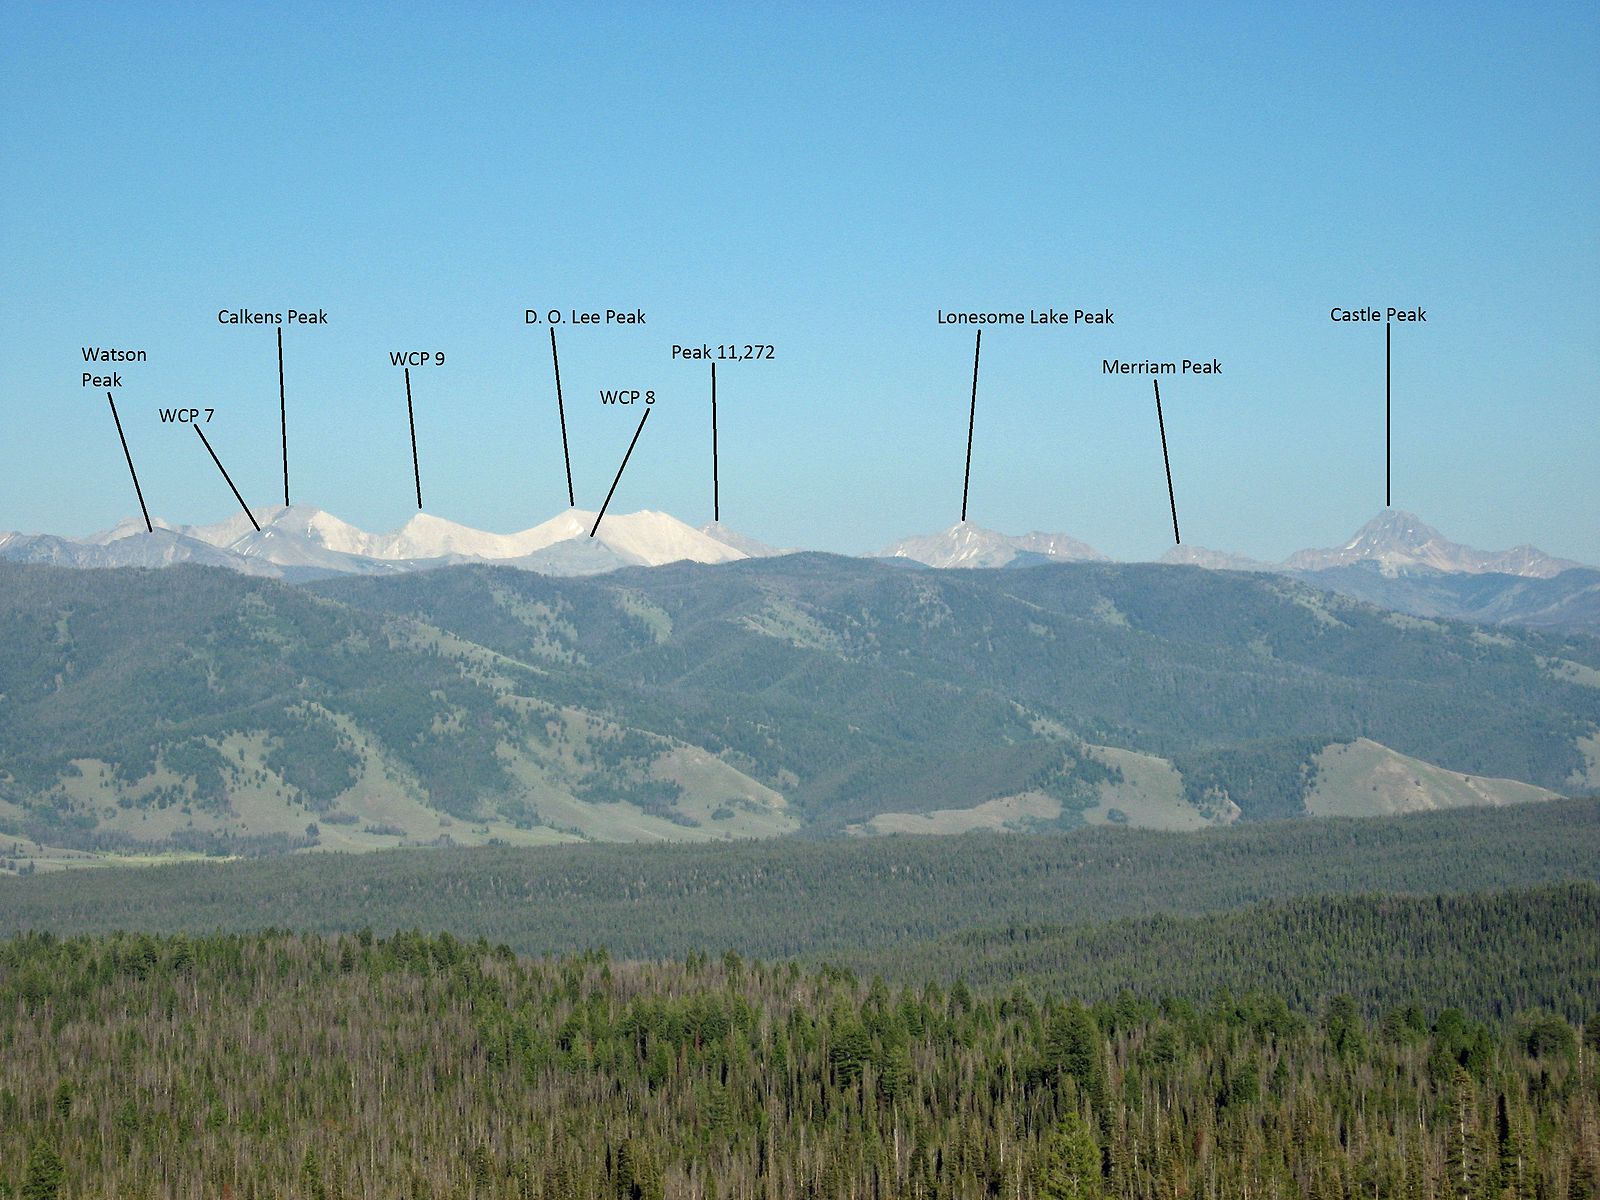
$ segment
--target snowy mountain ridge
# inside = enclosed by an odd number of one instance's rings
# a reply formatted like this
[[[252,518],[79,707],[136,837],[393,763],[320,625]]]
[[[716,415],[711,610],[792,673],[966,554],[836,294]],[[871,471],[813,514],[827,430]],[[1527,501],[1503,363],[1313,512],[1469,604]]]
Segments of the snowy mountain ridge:
[[[503,563],[553,574],[588,574],[630,565],[657,565],[686,560],[710,564],[747,558],[747,553],[663,513],[647,511],[607,516],[595,530],[596,513],[572,508],[533,527],[508,535],[482,531],[421,511],[396,530],[372,534],[318,509],[305,506],[277,507],[253,511],[259,530],[243,512],[214,524],[177,526],[155,519],[149,532],[140,521],[124,521],[106,531],[79,539],[17,534],[0,534],[0,556],[13,560],[76,566],[162,566],[183,562],[230,566],[252,574],[375,573],[467,562]]]
[[[595,574],[628,566],[655,566],[682,561],[712,564],[784,554],[717,521],[697,529],[668,514],[649,510],[606,516],[594,534],[596,514],[575,507],[518,532],[495,534],[420,511],[395,530],[373,534],[313,506],[254,509],[259,531],[243,511],[211,525],[176,525],[157,519],[148,532],[142,520],[125,520],[104,531],[80,538],[0,532],[0,559],[72,566],[164,566],[182,562],[227,566],[256,575],[304,577],[330,573],[388,573],[468,562],[498,563],[555,575]],[[1368,522],[1340,547],[1300,550],[1280,563],[1267,563],[1190,544],[1171,547],[1160,562],[1213,569],[1281,572],[1303,577],[1357,568],[1393,579],[1415,576],[1496,574],[1546,580],[1582,565],[1525,545],[1489,552],[1452,542],[1413,514],[1390,508]],[[1063,533],[1033,532],[1012,536],[965,521],[937,533],[899,539],[876,556],[911,561],[935,568],[1018,568],[1054,562],[1110,562],[1098,549]]]

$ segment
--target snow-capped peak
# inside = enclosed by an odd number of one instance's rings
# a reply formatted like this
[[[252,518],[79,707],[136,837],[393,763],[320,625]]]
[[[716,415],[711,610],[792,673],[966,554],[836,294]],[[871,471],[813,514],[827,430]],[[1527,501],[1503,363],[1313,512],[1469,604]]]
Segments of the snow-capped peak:
[[[1418,571],[1477,574],[1491,572],[1548,578],[1580,564],[1552,557],[1528,545],[1506,551],[1490,552],[1455,543],[1411,513],[1389,508],[1365,524],[1352,538],[1339,548],[1302,550],[1290,556],[1285,565],[1291,569],[1313,571],[1364,563],[1374,564],[1383,574],[1392,576]]]
[[[743,550],[659,511],[607,515],[595,532],[596,513],[573,508],[519,532],[504,534],[480,530],[425,512],[418,512],[399,528],[385,533],[370,533],[316,508],[276,506],[233,515],[213,524],[175,527],[158,522],[161,533],[214,554],[210,561],[232,563],[256,572],[271,567],[343,572],[391,571],[417,565],[467,561],[504,562],[554,573],[584,573],[627,565],[656,565],[685,560],[715,564],[748,557]],[[87,559],[105,558],[111,546],[146,532],[141,521],[124,521],[112,529],[73,544],[94,549]]]
[[[427,559],[453,556],[489,560],[513,558],[538,547],[528,544],[526,533],[504,535],[479,530],[424,512],[419,512],[397,530],[373,539],[367,552],[370,556],[387,559]]]
[[[606,517],[600,524],[595,538],[623,556],[646,565],[656,565],[685,560],[707,563],[729,562],[749,557],[746,553],[712,537],[665,513],[641,510],[632,514]]]

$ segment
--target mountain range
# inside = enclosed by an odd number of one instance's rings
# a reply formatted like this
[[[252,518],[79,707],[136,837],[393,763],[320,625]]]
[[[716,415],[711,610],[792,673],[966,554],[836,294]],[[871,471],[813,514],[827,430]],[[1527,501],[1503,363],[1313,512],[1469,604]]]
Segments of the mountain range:
[[[327,577],[302,585],[185,563],[160,572],[0,563],[0,835],[86,852],[173,849],[238,854],[316,846],[357,849],[450,842],[671,839],[1049,829],[1108,822],[1180,830],[1241,821],[1511,803],[1600,788],[1600,639],[1413,619],[1275,575],[1084,561],[1014,570],[905,569],[892,562],[803,553],[617,570],[572,579],[478,563]],[[396,556],[438,546],[396,539],[380,548]]]
[[[1455,543],[1411,513],[1391,508],[1375,517],[1338,548],[1299,550],[1278,564],[1188,544],[1175,546],[1160,559],[1163,565],[1290,575],[1310,585],[1412,615],[1600,634],[1600,572],[1525,544],[1505,551],[1485,551]],[[881,556],[941,568],[1016,568],[1052,562],[1105,562],[1111,560],[1091,546],[1063,534],[1032,533],[1012,537],[962,521],[943,533],[899,540],[881,552]]]
[[[263,508],[209,525],[174,525],[157,519],[150,533],[132,519],[82,539],[0,532],[0,558],[71,565],[170,565],[181,560],[233,566],[248,573],[277,574],[273,569],[314,569],[361,574],[474,561],[537,567],[534,558],[563,547],[550,557],[555,574],[569,557],[577,574],[627,565],[659,565],[680,560],[712,563],[785,554],[718,521],[696,529],[665,513],[645,511],[611,516],[599,524],[587,554],[566,545],[588,541],[597,514],[574,508],[518,533],[484,532],[422,511],[394,531],[372,534],[312,506]],[[1315,572],[1359,565],[1372,566],[1388,578],[1414,574],[1501,574],[1527,578],[1553,578],[1582,564],[1552,556],[1528,544],[1501,551],[1483,551],[1453,542],[1413,514],[1390,508],[1371,520],[1340,547],[1299,550],[1277,564],[1193,545],[1176,545],[1161,559],[1162,563],[1228,569]],[[1003,534],[964,520],[939,533],[902,538],[877,554],[939,568],[1002,568],[1053,562],[1111,562],[1097,549],[1064,533]]]
[[[267,508],[209,525],[173,525],[158,521],[153,532],[132,521],[80,540],[46,535],[0,534],[0,559],[68,566],[168,566],[181,562],[231,567],[244,573],[298,581],[330,574],[385,574],[469,562],[494,562],[555,575],[593,574],[628,566],[656,566],[676,561],[719,563],[772,552],[758,543],[713,524],[700,531],[664,513],[646,511],[608,516],[596,527],[596,514],[575,508],[512,535],[484,532],[421,511],[397,530],[372,534],[312,506]]]
[[[881,551],[878,557],[889,559],[907,559],[935,568],[995,568],[1037,565],[1044,562],[1107,562],[1109,558],[1092,547],[1067,535],[1032,532],[1019,536],[1009,536],[963,521],[941,533],[901,539]]]
[[[697,529],[663,512],[608,515],[595,530],[595,514],[574,508],[515,534],[490,533],[420,512],[397,530],[372,534],[314,507],[296,506],[257,510],[253,522],[242,513],[211,526],[157,523],[152,533],[133,520],[85,538],[0,533],[0,560],[77,567],[169,566],[179,563],[229,567],[242,573],[299,582],[339,575],[388,575],[465,563],[493,563],[555,576],[596,575],[631,566],[657,566],[680,561],[714,564],[796,553],[772,548],[717,521]],[[1487,552],[1453,542],[1413,514],[1390,508],[1367,523],[1340,547],[1299,550],[1278,564],[1191,545],[1174,546],[1160,561],[1165,565],[1286,574],[1323,589],[1414,615],[1600,633],[1600,572],[1527,545]],[[1109,557],[1067,534],[1034,532],[1014,537],[964,521],[942,532],[900,539],[876,555],[900,564],[937,568],[1015,569],[1053,563],[1105,563]]]

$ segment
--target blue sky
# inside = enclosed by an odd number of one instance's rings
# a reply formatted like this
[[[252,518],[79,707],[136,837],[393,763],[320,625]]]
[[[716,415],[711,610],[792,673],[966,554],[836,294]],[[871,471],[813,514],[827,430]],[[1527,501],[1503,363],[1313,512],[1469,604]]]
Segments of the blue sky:
[[[218,309],[327,308],[327,328],[285,330],[293,495],[369,528],[393,528],[415,510],[402,384],[389,350],[445,350],[445,366],[412,372],[424,495],[429,511],[487,529],[516,530],[554,514],[566,500],[546,329],[523,325],[524,308],[646,309],[645,328],[562,330],[562,368],[579,505],[598,507],[638,418],[599,404],[600,387],[652,387],[661,397],[612,505],[711,518],[707,368],[670,362],[672,342],[772,342],[776,360],[719,368],[723,520],[766,541],[856,552],[951,524],[959,514],[973,331],[936,325],[937,309],[1112,308],[1111,329],[1005,328],[985,332],[969,516],[1004,531],[1064,530],[1120,558],[1158,555],[1172,539],[1149,380],[1102,377],[1101,358],[1220,358],[1221,377],[1162,384],[1184,541],[1268,557],[1338,541],[1383,506],[1382,326],[1335,326],[1330,306],[1423,305],[1428,324],[1395,329],[1394,498],[1458,539],[1493,548],[1520,542],[1600,563],[1600,155],[1600,19],[1594,6],[859,6],[416,6],[8,5],[0,16],[0,528],[82,533],[137,512],[102,393],[80,387],[83,344],[145,348],[150,361],[126,370],[118,402],[152,511],[176,522],[221,519],[234,503],[194,436],[158,422],[157,407],[193,403],[218,409],[207,434],[248,499],[266,505],[281,491],[273,330],[220,326]]]

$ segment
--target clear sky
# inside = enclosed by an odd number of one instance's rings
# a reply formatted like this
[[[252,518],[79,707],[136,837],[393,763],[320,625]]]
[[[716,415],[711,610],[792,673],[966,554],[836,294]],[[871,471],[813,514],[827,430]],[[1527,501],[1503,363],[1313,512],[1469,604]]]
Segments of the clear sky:
[[[658,508],[698,524],[711,518],[708,368],[668,360],[672,343],[772,342],[776,359],[719,368],[722,519],[767,542],[860,552],[959,516],[974,331],[935,324],[936,310],[1113,309],[1114,327],[992,327],[984,336],[968,515],[1003,531],[1064,530],[1119,558],[1157,556],[1172,542],[1150,380],[1101,375],[1102,358],[1221,360],[1221,376],[1162,381],[1183,540],[1265,557],[1340,541],[1384,505],[1383,326],[1331,323],[1331,306],[1423,306],[1428,323],[1394,328],[1394,499],[1460,540],[1491,548],[1522,542],[1600,563],[1600,10],[1594,5],[803,5],[150,5],[10,4],[0,10],[0,528],[82,534],[138,512],[102,391],[80,386],[84,344],[145,349],[149,361],[124,369],[118,404],[152,512],[175,522],[218,520],[234,503],[195,436],[158,422],[158,406],[214,406],[208,436],[252,504],[281,495],[274,330],[219,325],[218,309],[327,309],[328,326],[284,330],[293,497],[370,528],[392,528],[415,511],[403,384],[390,350],[444,350],[445,366],[412,371],[423,493],[429,512],[500,532],[531,526],[567,505],[546,327],[523,325],[524,309],[645,309],[645,327],[561,330],[563,380],[579,506],[598,507],[638,417],[599,404],[600,387],[653,388],[660,397],[612,509]]]

